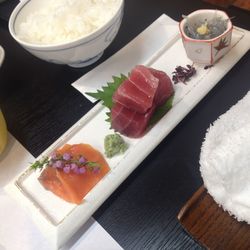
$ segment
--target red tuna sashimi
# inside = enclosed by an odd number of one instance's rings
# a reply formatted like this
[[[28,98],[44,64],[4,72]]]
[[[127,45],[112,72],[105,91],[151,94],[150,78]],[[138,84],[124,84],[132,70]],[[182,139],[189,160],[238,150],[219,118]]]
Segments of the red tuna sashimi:
[[[132,70],[129,78],[136,87],[147,95],[148,97],[153,98],[154,98],[155,95],[159,84],[159,80],[157,76],[156,78],[153,73],[150,70],[150,69],[142,65],[137,65]]]
[[[173,86],[171,80],[165,72],[151,68],[149,69],[154,76],[159,79],[159,85],[155,95],[154,102],[154,103],[156,106],[160,106],[164,104],[167,100],[173,93],[174,91]]]
[[[112,107],[111,112],[111,114],[112,128],[124,135],[128,136],[129,137],[136,138],[141,137],[144,133],[147,127],[149,121],[154,111],[154,106],[148,110],[149,111],[143,114],[142,114],[128,109],[122,105],[118,103],[117,103]]]
[[[122,105],[118,103],[115,103],[111,110],[111,127],[117,131],[121,133],[128,127],[136,112],[126,108]]]
[[[126,107],[127,108],[140,113],[146,113],[148,109],[152,107],[153,101],[154,98],[150,97],[148,97],[145,93],[141,91],[128,79],[127,79],[118,87],[112,98],[114,103],[119,103]]]

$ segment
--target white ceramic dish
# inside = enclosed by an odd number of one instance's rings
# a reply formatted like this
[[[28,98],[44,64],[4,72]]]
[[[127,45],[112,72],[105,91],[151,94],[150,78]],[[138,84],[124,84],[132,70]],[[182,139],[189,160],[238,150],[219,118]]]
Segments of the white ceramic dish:
[[[37,57],[46,61],[58,64],[67,64],[73,67],[83,67],[91,64],[97,61],[102,55],[105,49],[108,47],[115,37],[119,30],[123,15],[124,4],[124,0],[121,0],[118,8],[116,12],[112,18],[105,24],[101,27],[92,33],[86,36],[80,38],[71,42],[63,43],[52,45],[40,45],[26,42],[18,38],[17,34],[19,25],[25,18],[29,13],[34,12],[38,8],[48,4],[48,0],[27,0],[25,1],[21,1],[16,7],[12,13],[9,20],[9,29],[10,33],[15,40],[24,48],[32,54]]]
[[[182,36],[183,44],[185,48],[187,55],[193,62],[211,65],[213,64],[223,56],[230,50],[230,46],[233,26],[228,15],[224,11],[207,9],[198,10],[193,12],[180,22],[179,27]],[[185,26],[187,26],[187,20],[192,26],[199,21],[211,20],[214,16],[219,17],[223,20],[228,20],[227,25],[227,29],[220,35],[212,39],[202,40],[190,38],[190,37],[186,35],[185,30]]]
[[[107,160],[110,166],[111,170],[87,195],[81,205],[76,205],[70,204],[60,199],[49,192],[43,189],[37,179],[38,174],[33,172],[28,169],[11,183],[6,187],[7,192],[18,200],[27,208],[34,221],[56,249],[62,246],[112,193],[143,160],[189,112],[217,83],[249,49],[248,39],[250,38],[249,32],[239,29],[234,29],[232,42],[233,46],[227,55],[215,66],[206,70],[201,66],[197,66],[197,73],[187,85],[179,84],[175,85],[175,95],[172,109],[143,137],[138,139],[134,139],[124,138],[130,145],[129,149],[124,155],[112,158]],[[88,143],[103,153],[103,140],[105,135],[111,132],[109,128],[109,124],[105,121],[107,110],[98,104],[92,109],[86,115],[42,154],[39,158],[49,155],[54,149],[59,147],[66,143]],[[176,66],[190,64],[190,60],[187,58],[179,35],[177,35],[162,48],[148,61],[148,65],[164,71],[170,75]]]

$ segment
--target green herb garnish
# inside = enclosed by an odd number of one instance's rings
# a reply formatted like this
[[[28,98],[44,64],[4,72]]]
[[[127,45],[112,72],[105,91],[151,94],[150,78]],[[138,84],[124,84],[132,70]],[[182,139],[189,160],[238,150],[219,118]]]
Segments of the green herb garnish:
[[[96,162],[90,162],[90,161],[86,163],[86,166],[91,167],[100,167],[100,164]]]
[[[31,169],[35,170],[40,169],[41,171],[43,167],[49,163],[49,157],[46,157],[40,161],[38,161],[38,160],[33,163],[30,167]]]
[[[108,82],[106,86],[103,86],[101,90],[97,90],[97,92],[95,93],[91,93],[87,92],[88,95],[98,100],[101,100],[103,105],[108,108],[111,109],[113,105],[112,97],[114,93],[121,84],[123,82],[127,79],[127,76],[121,74],[120,77],[115,76],[111,77],[113,78],[113,82]]]
[[[173,103],[174,93],[172,96],[168,98],[166,102],[161,106],[158,107],[151,118],[149,122],[149,125],[153,126],[156,123],[171,109]]]
[[[105,136],[104,143],[105,155],[109,158],[113,157],[115,155],[124,153],[127,150],[128,146],[123,139],[118,133],[113,133],[115,134],[110,134]]]

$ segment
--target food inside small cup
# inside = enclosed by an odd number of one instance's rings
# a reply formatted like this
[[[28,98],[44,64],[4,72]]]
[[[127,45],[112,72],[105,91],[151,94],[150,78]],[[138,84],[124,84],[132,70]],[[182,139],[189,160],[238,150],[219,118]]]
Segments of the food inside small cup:
[[[222,34],[226,31],[228,26],[228,23],[231,19],[224,16],[224,17],[218,14],[218,11],[215,10],[213,14],[210,17],[210,18],[202,16],[198,17],[197,19],[193,21],[187,16],[183,17],[186,19],[186,24],[184,28],[184,31],[187,36],[194,39],[205,40],[213,39],[213,38],[217,37]]]

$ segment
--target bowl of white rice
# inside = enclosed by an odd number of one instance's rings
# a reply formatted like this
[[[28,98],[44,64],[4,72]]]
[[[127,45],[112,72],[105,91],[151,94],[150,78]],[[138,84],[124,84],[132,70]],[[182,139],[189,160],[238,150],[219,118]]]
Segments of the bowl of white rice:
[[[83,67],[91,64],[97,61],[102,55],[104,51],[110,44],[118,33],[123,16],[124,0],[33,0],[27,0],[19,3],[13,11],[9,20],[9,31],[13,38],[23,47],[32,54],[37,57],[46,61],[58,64],[67,64],[73,67]]]

